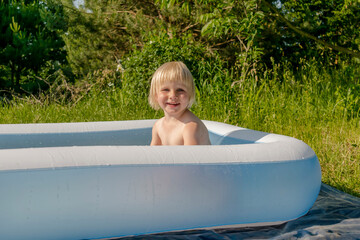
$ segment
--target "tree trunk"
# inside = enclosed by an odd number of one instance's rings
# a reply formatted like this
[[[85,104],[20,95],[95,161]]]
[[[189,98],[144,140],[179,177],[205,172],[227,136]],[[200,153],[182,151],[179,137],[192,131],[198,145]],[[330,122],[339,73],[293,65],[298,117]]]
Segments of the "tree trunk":
[[[16,69],[15,69],[16,67],[12,62],[11,60],[9,66],[11,70],[11,80],[10,78],[11,82],[11,88],[14,88],[15,86],[15,75]]]
[[[16,82],[14,88],[17,92],[20,88],[20,82],[21,74],[21,70],[19,67],[16,72],[15,70],[15,78]]]

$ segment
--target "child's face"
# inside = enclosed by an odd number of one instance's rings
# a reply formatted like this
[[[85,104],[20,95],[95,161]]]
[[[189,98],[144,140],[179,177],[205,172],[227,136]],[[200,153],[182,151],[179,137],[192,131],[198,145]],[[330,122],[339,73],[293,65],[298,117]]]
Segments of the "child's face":
[[[187,89],[185,85],[181,83],[177,82],[167,82],[169,83],[164,83],[160,88],[157,94],[157,100],[160,106],[164,111],[165,115],[174,116],[181,115],[187,108],[189,104],[189,101],[190,97]]]

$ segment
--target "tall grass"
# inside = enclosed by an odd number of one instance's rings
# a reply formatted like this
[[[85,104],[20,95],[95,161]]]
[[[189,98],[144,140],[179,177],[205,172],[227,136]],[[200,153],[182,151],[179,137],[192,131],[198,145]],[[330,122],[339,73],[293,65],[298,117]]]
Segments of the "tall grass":
[[[332,71],[320,69],[313,64],[304,64],[295,74],[289,67],[277,65],[271,70],[265,72],[258,80],[252,78],[232,86],[233,78],[230,74],[219,73],[207,84],[198,87],[196,103],[191,110],[202,119],[218,121],[256,130],[292,136],[305,142],[315,151],[319,159],[322,170],[322,181],[343,191],[360,197],[360,114],[359,110],[360,100],[360,91],[359,69],[344,66]],[[138,94],[115,86],[108,82],[103,87],[95,87],[75,101],[64,103],[40,100],[30,97],[14,100],[6,104],[0,109],[0,123],[70,122],[93,121],[127,120],[157,118],[162,116],[161,111],[155,111],[151,109],[143,93]]]
[[[314,67],[308,67],[301,70],[297,75],[293,75],[291,71],[283,71],[283,76],[272,75],[266,76],[260,81],[249,81],[238,87],[238,91],[229,90],[227,94],[202,95],[201,104],[194,109],[196,114],[202,118],[225,122],[247,128],[291,136],[300,139],[309,145],[316,153],[320,162],[323,176],[322,181],[341,190],[360,197],[360,115],[359,111],[360,101],[360,95],[359,72],[351,72],[358,75],[354,82],[345,84],[343,80],[345,73],[340,70],[330,73],[326,71],[321,71]]]

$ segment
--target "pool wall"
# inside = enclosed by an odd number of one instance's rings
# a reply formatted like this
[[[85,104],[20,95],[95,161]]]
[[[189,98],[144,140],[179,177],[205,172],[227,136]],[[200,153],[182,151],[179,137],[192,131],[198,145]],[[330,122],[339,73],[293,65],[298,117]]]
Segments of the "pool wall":
[[[89,239],[132,235],[201,228],[224,227],[231,225],[243,225],[252,224],[265,225],[292,220],[306,214],[316,200],[321,184],[321,172],[318,160],[314,152],[302,141],[284,136],[254,131],[220,123],[205,121],[211,135],[213,146],[166,146],[152,147],[148,146],[153,120],[148,121],[113,122],[112,129],[106,129],[112,123],[91,123],[80,130],[73,124],[73,129],[63,125],[40,127],[36,125],[27,126],[21,125],[0,129],[0,141],[2,145],[0,152],[0,236],[4,239]],[[123,144],[116,138],[122,138],[124,142],[133,143],[129,145]],[[25,141],[18,141],[26,134]],[[114,142],[108,142],[109,138],[115,139]],[[90,135],[93,141],[87,142]]]

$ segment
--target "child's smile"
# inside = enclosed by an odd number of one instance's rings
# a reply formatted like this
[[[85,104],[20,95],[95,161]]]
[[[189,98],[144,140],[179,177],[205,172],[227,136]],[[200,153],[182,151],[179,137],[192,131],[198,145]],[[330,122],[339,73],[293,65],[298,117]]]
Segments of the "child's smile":
[[[179,103],[167,103],[167,105],[169,105],[171,107],[175,107],[181,104]]]

